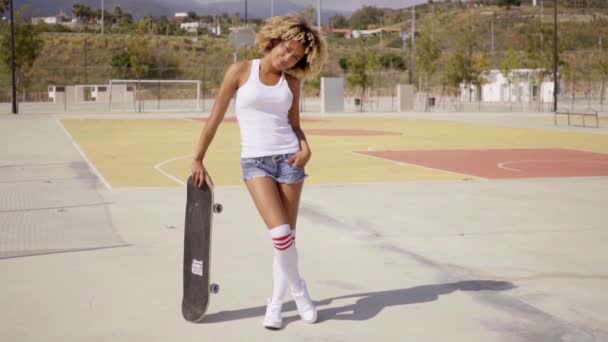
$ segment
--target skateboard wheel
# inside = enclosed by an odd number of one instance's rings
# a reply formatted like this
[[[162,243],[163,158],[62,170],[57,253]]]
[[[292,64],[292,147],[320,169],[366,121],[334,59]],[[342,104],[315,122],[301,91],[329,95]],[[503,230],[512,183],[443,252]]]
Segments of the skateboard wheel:
[[[217,284],[214,283],[210,285],[210,292],[214,294],[217,294],[219,292],[220,288],[221,287]]]
[[[222,212],[223,210],[223,206],[220,204],[214,204],[213,208],[213,212],[218,214]]]

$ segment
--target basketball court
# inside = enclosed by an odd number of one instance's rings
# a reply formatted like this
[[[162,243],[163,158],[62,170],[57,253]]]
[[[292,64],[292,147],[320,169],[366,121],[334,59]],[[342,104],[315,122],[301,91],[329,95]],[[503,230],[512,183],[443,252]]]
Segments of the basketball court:
[[[554,127],[552,122],[518,115],[413,113],[407,115],[368,113],[359,115],[303,115],[302,124],[313,149],[298,222],[298,247],[302,270],[319,310],[319,322],[311,326],[299,321],[292,301],[284,304],[285,329],[273,333],[260,325],[271,286],[271,245],[266,231],[240,179],[238,125],[230,115],[221,126],[205,160],[216,184],[216,197],[226,210],[215,218],[211,277],[222,286],[220,294],[212,296],[208,317],[200,324],[187,323],[181,316],[181,265],[185,199],[184,181],[189,176],[190,158],[206,116],[177,114],[45,115],[1,116],[0,221],[6,239],[0,242],[2,341],[60,340],[65,341],[231,341],[250,340],[403,341],[600,341],[608,339],[608,307],[606,261],[608,182],[608,137],[607,130]]]
[[[307,184],[333,184],[401,181],[526,178],[593,176],[608,176],[608,136],[604,134],[587,134],[580,132],[564,132],[531,128],[520,128],[406,117],[347,117],[334,115],[303,118],[302,123],[315,154],[307,169],[310,175]],[[183,185],[189,173],[191,155],[203,124],[202,120],[194,118],[134,119],[66,119],[59,121],[99,171],[99,175],[109,187],[150,187]],[[240,185],[240,152],[238,124],[229,116],[222,124],[206,158],[206,163],[217,185]]]

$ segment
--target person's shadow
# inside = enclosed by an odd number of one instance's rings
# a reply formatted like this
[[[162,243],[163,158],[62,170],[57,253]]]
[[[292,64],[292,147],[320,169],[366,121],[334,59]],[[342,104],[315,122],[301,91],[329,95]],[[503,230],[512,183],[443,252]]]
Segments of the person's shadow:
[[[517,286],[508,282],[485,280],[470,280],[451,283],[418,286],[409,288],[374,292],[359,293],[325,299],[315,302],[318,312],[318,322],[323,322],[329,320],[350,320],[357,321],[368,320],[374,317],[386,307],[422,303],[437,300],[439,296],[451,293],[458,290],[465,291],[503,291],[513,289]],[[212,323],[243,319],[265,315],[265,305],[243,309],[217,312],[206,316],[201,323]],[[355,303],[333,308],[323,308],[334,301],[349,298],[358,298]],[[295,303],[291,301],[284,304],[283,312],[296,310]],[[298,319],[297,315],[284,318],[284,326]]]

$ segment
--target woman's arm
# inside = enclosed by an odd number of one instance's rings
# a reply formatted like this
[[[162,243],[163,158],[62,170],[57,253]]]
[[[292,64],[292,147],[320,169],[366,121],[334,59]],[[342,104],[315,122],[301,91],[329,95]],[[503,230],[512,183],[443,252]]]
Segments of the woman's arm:
[[[213,139],[229,105],[231,99],[239,86],[240,78],[243,74],[243,70],[247,68],[247,62],[241,61],[231,65],[226,72],[211,112],[211,114],[202,131],[196,149],[192,163],[192,175],[197,186],[201,187],[206,179],[209,177],[204,166],[203,161],[209,146]],[[209,178],[210,184],[208,185],[212,186],[212,182]]]
[[[298,139],[300,146],[300,151],[293,155],[288,161],[298,167],[304,167],[310,159],[311,155],[311,150],[305,135],[300,124],[300,114],[299,110],[300,100],[301,81],[291,75],[287,75],[287,80],[293,96],[292,104],[288,116],[290,124],[294,132]]]

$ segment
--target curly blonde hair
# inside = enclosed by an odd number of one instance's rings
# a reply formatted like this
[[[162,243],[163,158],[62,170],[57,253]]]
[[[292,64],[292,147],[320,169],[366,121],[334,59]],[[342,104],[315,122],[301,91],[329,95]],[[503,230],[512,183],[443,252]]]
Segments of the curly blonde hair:
[[[309,25],[303,17],[298,15],[289,15],[287,16],[277,16],[267,19],[264,25],[257,34],[257,40],[261,53],[265,54],[269,52],[279,43],[283,41],[296,40],[303,44],[305,51],[305,56],[293,67],[285,70],[285,72],[299,79],[305,79],[312,78],[320,72],[327,57],[327,44],[322,34],[315,28]]]

